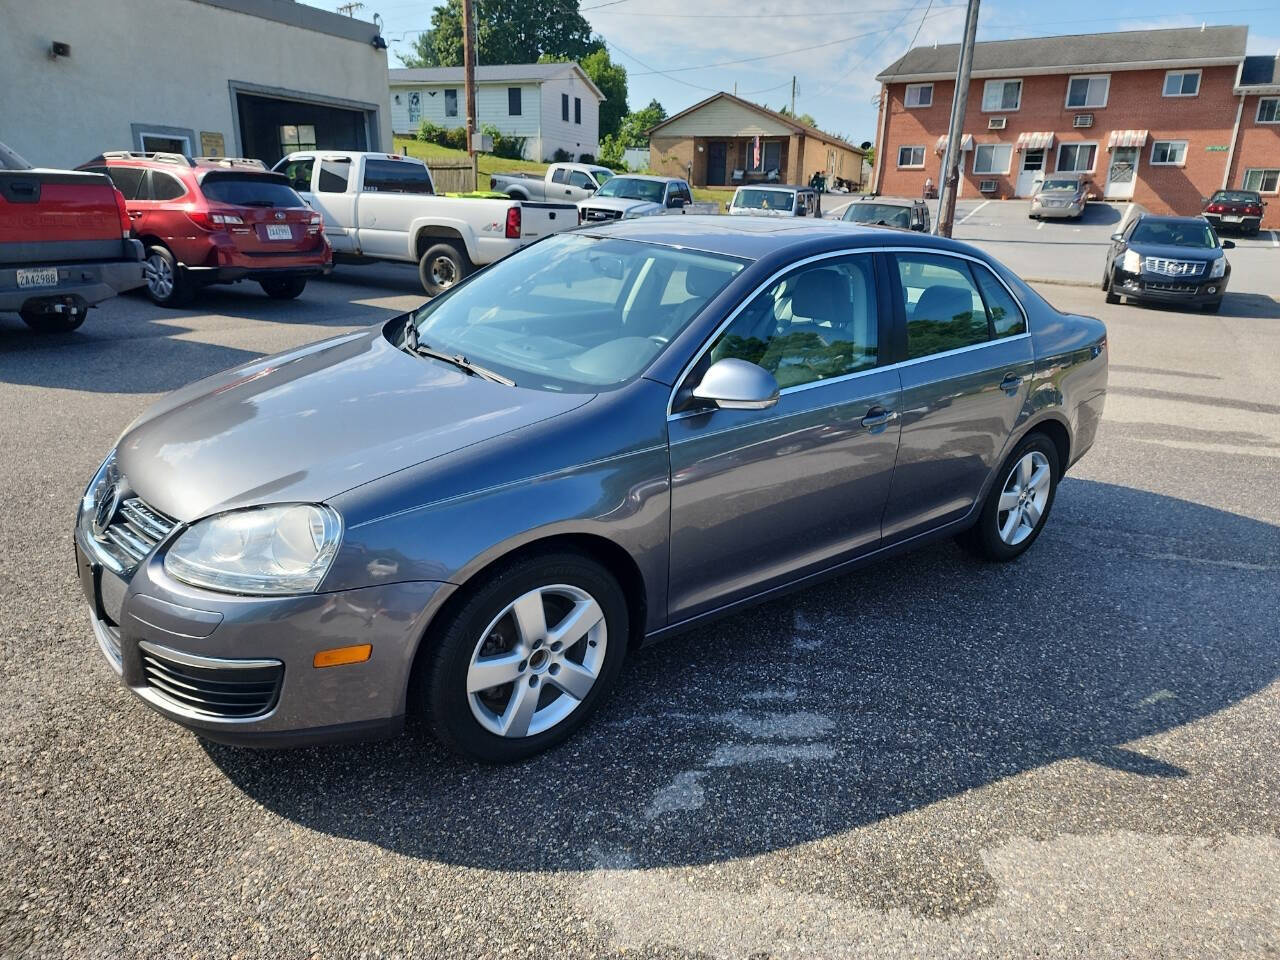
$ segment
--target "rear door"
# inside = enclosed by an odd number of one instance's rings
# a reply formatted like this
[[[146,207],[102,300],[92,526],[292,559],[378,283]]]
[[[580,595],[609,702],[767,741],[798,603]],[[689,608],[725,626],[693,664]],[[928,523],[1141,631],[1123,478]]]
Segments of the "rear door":
[[[414,201],[417,197],[433,196],[434,190],[429,173],[424,165],[410,160],[381,159],[370,157],[365,160],[357,213],[358,243],[364,255],[404,259],[408,252],[408,227],[414,218],[423,214],[423,205]]]
[[[325,233],[334,252],[359,253],[357,233],[357,191],[359,187],[359,172],[350,157],[320,155],[315,167],[311,195],[307,198],[313,208],[323,215]]]
[[[958,255],[918,251],[901,251],[891,255],[889,272],[899,324],[895,355],[901,356],[902,400],[901,444],[884,519],[885,544],[899,541],[965,516],[980,494],[984,481],[1002,457],[1012,431],[1025,413],[1034,360],[1024,311],[1003,283],[982,262]]]

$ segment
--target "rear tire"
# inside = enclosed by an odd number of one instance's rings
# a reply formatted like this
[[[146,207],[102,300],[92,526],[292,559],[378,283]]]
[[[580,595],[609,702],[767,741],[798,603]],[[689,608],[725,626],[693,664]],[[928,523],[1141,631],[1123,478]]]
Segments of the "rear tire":
[[[1032,432],[1022,440],[1001,466],[988,493],[976,524],[957,538],[961,545],[979,558],[1000,562],[1010,561],[1029,549],[1045,526],[1055,497],[1061,470],[1056,446],[1044,433]]]
[[[471,271],[471,263],[465,253],[451,243],[438,243],[431,246],[423,253],[419,264],[420,280],[426,293],[432,297],[440,295],[466,277]]]
[[[579,553],[557,551],[530,555],[502,565],[466,591],[460,600],[425,640],[410,690],[410,709],[420,711],[435,738],[454,752],[488,763],[505,763],[524,759],[562,742],[581,726],[608,695],[619,674],[628,647],[629,622],[626,596],[615,578],[595,561]],[[498,685],[477,689],[477,683],[492,677]],[[576,615],[578,629],[566,628]],[[565,630],[563,641],[556,641],[557,630]]]
[[[147,249],[147,277],[145,287],[148,297],[157,305],[168,307],[181,306],[191,298],[191,287],[182,270],[172,253],[162,246],[156,245]]]
[[[68,312],[59,313],[45,312],[34,309],[25,309],[20,311],[19,315],[26,325],[36,332],[44,334],[62,334],[71,332],[79,328],[87,317],[88,308],[79,308]]]
[[[266,294],[273,299],[289,300],[298,298],[304,290],[307,284],[306,278],[281,278],[279,279],[269,279],[260,281],[260,285]]]

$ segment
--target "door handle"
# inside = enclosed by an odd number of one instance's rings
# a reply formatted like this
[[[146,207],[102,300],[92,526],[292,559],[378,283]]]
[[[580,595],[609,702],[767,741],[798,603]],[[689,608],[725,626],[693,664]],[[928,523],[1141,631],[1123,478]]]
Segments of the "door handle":
[[[127,212],[130,219],[134,220],[138,219],[142,215],[141,212],[136,211]]]
[[[861,421],[863,426],[874,432],[883,428],[898,417],[897,411],[888,410],[878,405],[872,407]]]
[[[1023,381],[1023,377],[1010,373],[1003,378],[1000,384],[1000,389],[1012,396],[1016,393]]]

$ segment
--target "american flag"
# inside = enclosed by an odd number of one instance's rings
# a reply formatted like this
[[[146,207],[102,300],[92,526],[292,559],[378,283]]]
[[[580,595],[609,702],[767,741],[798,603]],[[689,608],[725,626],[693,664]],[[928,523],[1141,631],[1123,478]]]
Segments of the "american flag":
[[[753,169],[761,169],[761,140],[759,135],[755,135],[753,142]]]

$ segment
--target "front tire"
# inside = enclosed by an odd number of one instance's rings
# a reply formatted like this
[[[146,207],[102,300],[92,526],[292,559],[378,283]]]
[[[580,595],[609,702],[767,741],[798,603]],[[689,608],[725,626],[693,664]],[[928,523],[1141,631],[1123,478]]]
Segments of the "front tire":
[[[412,699],[435,736],[450,750],[483,762],[504,763],[524,759],[563,741],[581,726],[607,696],[620,671],[630,637],[626,596],[614,577],[588,556],[572,552],[534,554],[501,566],[470,589],[430,638],[415,678]]]
[[[430,247],[423,253],[419,264],[420,280],[426,293],[432,297],[440,295],[466,277],[471,270],[471,263],[466,255],[451,243],[439,243]]]
[[[1117,304],[1121,302],[1121,297],[1112,291],[1112,275],[1109,270],[1104,276],[1102,282],[1102,288],[1105,294],[1105,301],[1109,304]]]
[[[1003,562],[1011,560],[1025,552],[1037,539],[1048,518],[1061,474],[1057,448],[1044,433],[1034,432],[1023,439],[1002,465],[984,503],[977,524],[959,537],[961,544],[974,554],[984,559]]]
[[[307,284],[306,278],[275,278],[260,281],[260,285],[266,294],[273,299],[289,300],[298,298],[304,290]]]

